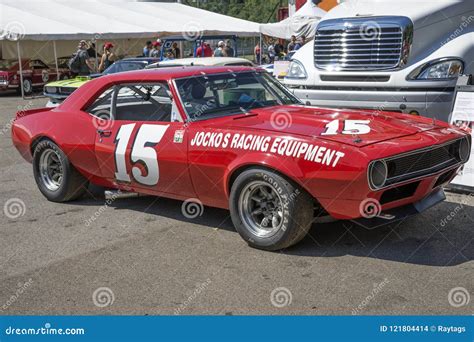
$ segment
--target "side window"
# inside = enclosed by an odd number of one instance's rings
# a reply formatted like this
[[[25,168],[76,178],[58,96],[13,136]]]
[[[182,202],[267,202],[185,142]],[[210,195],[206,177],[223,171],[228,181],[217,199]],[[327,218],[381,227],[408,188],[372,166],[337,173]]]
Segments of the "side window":
[[[106,90],[90,105],[86,111],[92,115],[104,120],[109,120],[112,118],[111,113],[112,113],[111,109],[112,99],[115,87],[111,87]]]
[[[104,120],[135,121],[155,121],[170,122],[183,121],[175,104],[171,97],[167,84],[163,83],[154,83],[152,84],[130,84],[114,86],[105,91],[88,107],[87,112]]]
[[[156,83],[152,84],[131,84],[119,86],[116,91],[115,97],[114,116],[115,120],[138,121],[155,121],[170,122],[175,120],[172,115],[173,110],[173,106],[168,87],[165,83]]]

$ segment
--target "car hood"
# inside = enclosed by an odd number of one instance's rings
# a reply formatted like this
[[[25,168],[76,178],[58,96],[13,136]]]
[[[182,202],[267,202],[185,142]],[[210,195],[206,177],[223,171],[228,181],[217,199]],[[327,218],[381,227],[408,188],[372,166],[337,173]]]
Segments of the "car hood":
[[[446,127],[449,125],[431,119],[403,114],[390,112],[364,111],[320,108],[305,106],[279,106],[253,110],[245,115],[232,117],[230,125],[234,128],[261,130],[279,132],[283,135],[294,135],[322,139],[359,147],[414,134],[425,131]],[[371,131],[366,134],[342,134],[345,120],[366,120]],[[335,135],[322,135],[327,130],[326,125],[334,120],[339,120],[339,127]]]
[[[46,86],[57,87],[66,87],[77,88],[81,86],[85,83],[89,81],[91,79],[88,77],[81,76],[75,78],[63,80],[56,81],[48,83]]]

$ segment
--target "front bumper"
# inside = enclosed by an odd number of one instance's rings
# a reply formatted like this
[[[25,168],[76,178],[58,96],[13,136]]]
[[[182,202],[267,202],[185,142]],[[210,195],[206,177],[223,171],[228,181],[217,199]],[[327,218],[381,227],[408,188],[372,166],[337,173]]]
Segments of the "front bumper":
[[[386,91],[381,89],[373,90],[345,90],[344,88],[332,89],[312,89],[302,86],[290,88],[296,96],[306,104],[323,107],[346,108],[371,109],[382,111],[393,111],[407,113],[415,112],[423,116],[436,118],[447,122],[452,108],[453,91],[449,90],[444,91],[442,90],[399,90],[401,91],[392,90]]]
[[[373,218],[360,218],[351,221],[368,229],[378,228],[377,227],[403,220],[409,217],[420,213],[444,201],[446,197],[443,189],[441,188],[436,190],[424,198],[417,202],[400,207],[385,211]]]

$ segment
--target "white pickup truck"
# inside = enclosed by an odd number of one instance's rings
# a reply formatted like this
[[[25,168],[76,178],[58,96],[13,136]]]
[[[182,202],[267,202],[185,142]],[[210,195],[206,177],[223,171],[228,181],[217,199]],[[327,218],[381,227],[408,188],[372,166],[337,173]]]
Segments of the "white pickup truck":
[[[306,104],[331,107],[360,108],[403,112],[433,117],[447,121],[451,110],[453,93],[457,77],[460,73],[469,74],[474,73],[474,0],[362,0],[349,0],[332,9],[318,24],[315,38],[294,54],[284,83]]]

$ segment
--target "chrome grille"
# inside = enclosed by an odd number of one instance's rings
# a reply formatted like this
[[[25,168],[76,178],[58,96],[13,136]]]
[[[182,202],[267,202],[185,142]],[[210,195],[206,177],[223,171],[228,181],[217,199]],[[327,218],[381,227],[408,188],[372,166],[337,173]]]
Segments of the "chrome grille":
[[[59,94],[69,95],[73,93],[77,88],[71,87],[60,87],[59,90]]]
[[[332,71],[345,70],[350,71],[391,69],[403,65],[406,61],[411,43],[412,29],[411,21],[404,17],[379,17],[370,19],[364,18],[334,19],[321,22],[317,29],[314,44],[314,55],[315,67]]]

